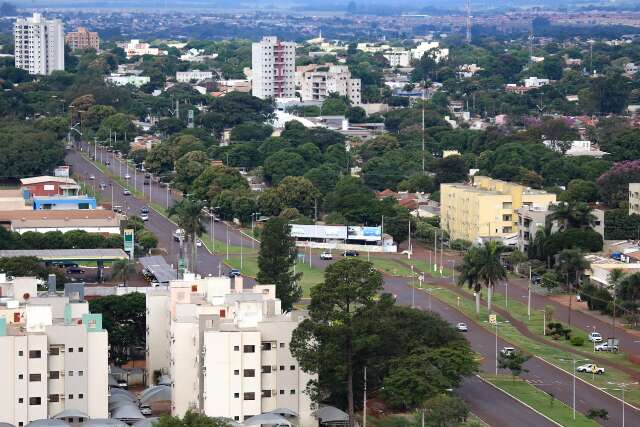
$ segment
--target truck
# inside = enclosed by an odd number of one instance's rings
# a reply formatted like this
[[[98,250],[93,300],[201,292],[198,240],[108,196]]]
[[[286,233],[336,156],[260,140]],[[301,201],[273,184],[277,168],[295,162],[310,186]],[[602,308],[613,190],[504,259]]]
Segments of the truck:
[[[607,340],[606,341],[601,343],[594,346],[594,351],[599,351],[618,352],[619,348],[619,340],[616,338],[607,338]]]

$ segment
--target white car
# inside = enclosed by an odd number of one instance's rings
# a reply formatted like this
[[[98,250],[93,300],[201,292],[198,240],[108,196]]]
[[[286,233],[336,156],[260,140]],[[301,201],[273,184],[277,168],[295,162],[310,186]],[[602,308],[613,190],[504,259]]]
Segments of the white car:
[[[603,342],[605,343],[602,343],[595,345],[594,350],[597,351],[612,351],[617,352],[618,350],[618,345],[612,345],[611,350],[609,347],[607,342]]]
[[[596,332],[590,332],[588,336],[588,340],[595,343],[599,343],[603,341],[603,339],[600,333]]]
[[[515,348],[511,347],[504,347],[499,351],[505,356],[510,356],[514,354],[515,354],[516,350]]]
[[[605,373],[605,369],[601,367],[596,366],[595,364],[586,364],[578,367],[576,369],[577,372],[591,373],[600,374],[598,375],[603,374]]]
[[[149,219],[149,217],[148,213],[142,213],[141,212],[140,217],[143,221],[148,221]]]
[[[325,260],[332,260],[333,258],[333,254],[332,256],[331,252],[325,252],[327,251],[320,253],[320,259]]]
[[[95,180],[95,178],[96,180],[95,175],[90,175],[89,179],[91,180]]]
[[[153,413],[151,407],[148,405],[142,404],[144,405],[140,405],[139,409],[141,414],[146,416],[147,415],[152,415]]]
[[[195,241],[197,247],[202,247],[203,245],[203,244],[202,240],[198,239],[197,238],[196,243]]]
[[[128,174],[126,174],[124,177],[125,180],[128,180],[132,177]]]
[[[462,322],[461,322],[456,325],[457,332],[458,331],[462,332],[466,332],[468,331],[468,327],[466,323]]]

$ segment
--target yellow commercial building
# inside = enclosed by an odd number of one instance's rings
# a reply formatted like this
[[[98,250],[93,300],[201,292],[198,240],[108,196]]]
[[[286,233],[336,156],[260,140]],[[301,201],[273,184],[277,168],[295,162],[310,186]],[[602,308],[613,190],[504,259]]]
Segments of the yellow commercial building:
[[[517,209],[524,206],[546,208],[557,200],[555,195],[541,190],[535,190],[519,184],[502,181],[483,176],[475,176],[472,184],[463,184],[457,183],[441,184],[441,227],[447,231],[452,239],[462,239],[474,242],[479,240],[498,239],[508,240],[517,236],[518,230],[518,220]]]

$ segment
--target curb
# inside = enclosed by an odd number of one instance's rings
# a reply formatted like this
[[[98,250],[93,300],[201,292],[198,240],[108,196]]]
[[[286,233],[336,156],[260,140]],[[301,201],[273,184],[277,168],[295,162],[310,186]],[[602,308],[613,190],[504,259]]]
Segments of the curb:
[[[612,394],[605,390],[594,385],[575,374],[575,378],[586,384],[607,395],[617,400],[622,403],[622,399]],[[547,364],[560,370],[564,372],[568,375],[573,376],[574,374],[568,371],[561,367],[557,366],[543,358],[536,355],[535,357],[540,360]],[[625,400],[624,404],[637,411],[640,412],[640,408],[636,407]]]
[[[552,419],[546,415],[513,395],[500,388],[494,384],[478,375],[475,376],[481,380],[481,381],[500,391],[529,409],[546,419],[557,426],[564,427],[563,425]],[[564,401],[563,404],[564,406]]]

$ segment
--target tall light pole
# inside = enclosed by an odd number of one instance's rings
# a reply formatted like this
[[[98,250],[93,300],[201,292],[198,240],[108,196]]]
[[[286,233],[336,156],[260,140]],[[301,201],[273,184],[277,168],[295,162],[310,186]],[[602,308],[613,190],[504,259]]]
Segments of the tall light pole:
[[[573,369],[572,373],[573,379],[572,377],[573,382],[572,401],[572,414],[574,422],[576,418],[576,363],[578,362],[589,361],[589,359],[577,359],[573,358],[571,359],[559,359],[560,361],[567,362],[572,362]]]
[[[625,408],[626,404],[625,399],[625,392],[627,387],[631,385],[639,385],[639,382],[626,383],[622,383],[606,382],[610,385],[614,385],[620,388],[599,388],[600,390],[621,391],[622,399],[622,427],[625,427]]]

